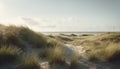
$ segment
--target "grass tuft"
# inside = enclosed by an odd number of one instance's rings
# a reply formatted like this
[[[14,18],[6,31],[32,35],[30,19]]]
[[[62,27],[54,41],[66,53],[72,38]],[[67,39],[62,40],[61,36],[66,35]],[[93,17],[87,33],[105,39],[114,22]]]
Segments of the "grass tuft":
[[[21,62],[21,64],[17,67],[20,69],[40,69],[40,66],[38,62],[39,62],[38,58],[35,56],[33,55],[22,59]]]
[[[11,62],[13,62],[17,60],[18,59],[21,52],[21,50],[19,48],[11,46],[2,46],[0,49],[0,63]]]
[[[70,63],[70,69],[73,69],[78,65],[79,57],[76,53],[72,58],[71,62]]]
[[[118,43],[109,43],[111,44],[107,44],[109,45],[103,48],[97,49],[93,49],[93,51],[91,51],[89,55],[89,59],[92,60],[99,59],[105,61],[110,61],[119,60],[120,56],[120,47]]]
[[[34,45],[32,46],[38,48],[45,47],[47,43],[45,36],[43,34],[37,33],[33,31],[28,28],[23,27],[21,28],[20,29],[19,34],[22,40],[26,41],[27,42],[32,45]]]
[[[48,38],[47,43],[47,47],[53,47],[58,46],[62,46],[62,44],[59,40],[52,38]]]
[[[60,47],[53,47],[55,48],[50,48],[49,51],[48,56],[48,60],[50,64],[55,63],[60,63],[61,64],[67,62],[65,60],[65,58],[66,60],[65,55],[62,48]]]
[[[93,61],[97,59],[97,51],[96,50],[92,50],[92,52],[91,50],[88,56],[88,60],[90,61]]]

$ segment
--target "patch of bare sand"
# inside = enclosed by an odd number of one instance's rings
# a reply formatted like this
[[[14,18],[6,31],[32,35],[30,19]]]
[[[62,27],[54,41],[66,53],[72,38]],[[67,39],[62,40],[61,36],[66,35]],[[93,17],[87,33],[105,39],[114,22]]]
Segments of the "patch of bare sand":
[[[75,46],[70,44],[66,44],[64,47],[64,49],[67,59],[71,60],[72,58],[75,54],[78,55],[82,55],[85,51],[85,49],[84,51],[82,46]]]

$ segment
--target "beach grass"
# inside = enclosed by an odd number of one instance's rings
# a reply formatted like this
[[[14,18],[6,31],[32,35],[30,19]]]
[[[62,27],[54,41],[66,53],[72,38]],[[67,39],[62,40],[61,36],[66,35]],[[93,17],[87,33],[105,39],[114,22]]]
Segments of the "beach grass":
[[[79,63],[79,55],[78,54],[74,54],[70,62],[70,69],[74,69]]]
[[[89,60],[99,59],[103,61],[112,61],[119,60],[120,56],[120,48],[119,44],[114,43],[110,43],[108,46],[98,49],[94,49],[90,52],[89,56]]]
[[[32,56],[27,57],[23,57],[21,60],[20,65],[19,64],[18,69],[40,69],[39,60],[36,55],[32,54],[30,55]]]
[[[17,61],[18,61],[21,53],[22,53],[21,49],[14,46],[8,46],[2,45],[0,48],[0,63],[12,62]]]
[[[51,48],[49,49],[48,58],[48,60],[50,64],[55,63],[60,63],[61,64],[66,62],[66,58],[63,50],[61,47],[55,46],[57,47]]]

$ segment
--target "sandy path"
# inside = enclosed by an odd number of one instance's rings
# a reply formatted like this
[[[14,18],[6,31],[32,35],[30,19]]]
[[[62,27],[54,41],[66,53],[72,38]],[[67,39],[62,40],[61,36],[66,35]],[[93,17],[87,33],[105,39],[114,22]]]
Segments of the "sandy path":
[[[66,56],[68,59],[69,60],[73,59],[72,58],[75,54],[79,56],[83,54],[85,51],[85,49],[84,51],[82,46],[75,46],[71,44],[65,44],[64,48]]]
[[[66,44],[64,50],[65,48],[65,53],[68,60],[69,61],[71,61],[72,57],[76,54],[78,56],[83,56],[85,53],[85,51],[82,46],[75,46],[71,44]],[[88,61],[84,58],[83,57],[78,60],[79,64],[77,68],[74,69],[103,69],[105,69],[103,67],[97,65],[97,66],[95,65],[97,64],[92,63]],[[99,66],[98,67],[98,68],[96,67]]]
[[[74,52],[80,55],[81,54],[85,52],[85,49],[84,51],[82,46],[75,46],[71,44],[66,44],[65,46],[70,49]]]
[[[84,48],[81,46],[76,46],[69,44],[65,44],[65,46],[63,46],[64,51],[67,58],[69,62],[70,62],[72,58],[75,54],[76,53],[78,55],[80,55],[86,51],[82,49]],[[49,69],[49,67],[48,62],[44,61],[46,62],[42,62],[40,65],[42,66],[42,69]]]
[[[82,57],[80,57],[79,61],[78,59],[79,64],[77,68],[74,69],[120,69],[120,67],[112,64],[111,65],[108,63],[98,62],[100,61],[91,62],[86,59]],[[66,58],[67,56],[67,61],[70,62],[73,56],[76,54],[80,56],[84,55],[85,53],[85,51],[82,46],[76,46],[69,44],[64,44],[66,45],[62,47],[65,47],[63,48],[65,52]],[[49,65],[48,61],[46,61],[39,64],[42,66],[42,69],[50,69],[49,66]],[[65,69],[63,68],[65,67],[63,66],[60,67],[64,67],[59,69]],[[67,69],[68,69],[70,68],[64,68]]]

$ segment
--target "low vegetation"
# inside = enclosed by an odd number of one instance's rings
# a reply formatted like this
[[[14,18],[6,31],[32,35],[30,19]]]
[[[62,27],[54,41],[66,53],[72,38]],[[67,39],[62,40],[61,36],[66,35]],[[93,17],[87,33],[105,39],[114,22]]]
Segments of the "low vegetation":
[[[22,58],[20,65],[19,64],[18,69],[40,69],[39,60],[33,53],[32,55],[28,57]]]
[[[49,52],[47,58],[48,56],[48,60],[50,64],[55,63],[61,63],[61,64],[66,62],[66,60],[64,52],[62,48],[60,47],[55,47],[53,48],[49,48]]]
[[[111,43],[106,47],[98,49],[94,49],[92,52],[91,50],[89,58],[91,60],[97,59],[100,59],[104,61],[112,61],[119,60],[120,56],[120,48],[119,44]]]
[[[92,60],[90,61],[96,60],[109,61],[107,62],[111,61],[120,60],[117,58],[120,58],[120,33],[118,32],[107,32],[109,33],[104,33],[92,36],[80,36],[80,38],[78,39],[76,39],[71,43],[75,45],[81,45],[85,47],[83,48],[87,50],[88,57],[88,60]]]
[[[71,37],[67,36],[62,36],[58,35],[60,36],[56,36],[63,41],[73,41]]]
[[[62,46],[64,44],[62,42],[56,39],[52,38],[48,38],[47,41],[47,47],[53,47],[58,46]]]
[[[0,32],[0,37],[1,41],[0,39],[0,44],[8,44],[17,46],[21,48],[26,48],[24,46],[31,44],[32,46],[38,48],[45,47],[47,43],[47,40],[44,35],[39,33],[39,34],[33,31],[28,28],[24,27],[20,26],[22,27],[10,26],[5,26],[4,28],[0,29],[1,34]]]
[[[72,60],[70,62],[70,69],[74,69],[79,63],[79,55],[75,54],[74,56],[73,54]]]
[[[73,41],[73,37],[76,37],[72,35],[74,34],[70,35],[63,34],[59,34],[57,35],[49,35],[48,37],[55,39],[64,43],[70,42]]]
[[[40,69],[39,60],[38,56],[39,54],[35,53],[38,55],[36,56],[34,54],[30,55],[31,53],[32,52],[28,53],[27,48],[33,46],[31,47],[33,48],[28,50],[37,49],[44,49],[43,54],[41,51],[42,55],[40,53],[40,58],[41,57],[44,57],[42,58],[47,59],[50,64],[57,63],[59,64],[66,63],[66,60],[65,55],[62,48],[63,44],[59,39],[53,38],[48,37],[40,33],[37,33],[33,31],[26,27],[8,26],[2,26],[1,24],[0,30],[1,34],[0,32],[0,63],[7,62],[11,61],[9,62],[17,61],[18,65],[15,65],[19,68],[17,69]],[[27,57],[25,56],[28,55]]]
[[[47,59],[49,51],[49,48],[45,48],[44,50],[40,51],[40,53],[38,54],[41,59]]]
[[[92,36],[91,35],[89,36],[79,36],[80,38],[79,39],[75,39],[72,43],[72,44],[77,45],[91,46],[98,46],[102,44],[105,44],[113,42],[115,43],[119,43],[120,41],[120,33],[118,32],[110,32],[106,33],[103,33]]]
[[[21,50],[18,48],[14,46],[8,46],[2,45],[2,47],[0,47],[0,63],[13,62],[20,60],[19,59],[20,53],[21,55]]]
[[[19,33],[21,38],[22,39],[30,44],[34,45],[32,46],[38,48],[45,47],[47,43],[46,39],[44,35],[39,33],[39,34],[33,31],[28,28],[23,28],[25,27],[21,28],[20,29]]]

